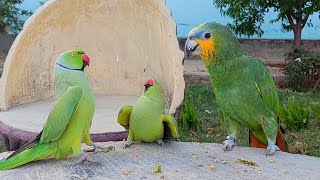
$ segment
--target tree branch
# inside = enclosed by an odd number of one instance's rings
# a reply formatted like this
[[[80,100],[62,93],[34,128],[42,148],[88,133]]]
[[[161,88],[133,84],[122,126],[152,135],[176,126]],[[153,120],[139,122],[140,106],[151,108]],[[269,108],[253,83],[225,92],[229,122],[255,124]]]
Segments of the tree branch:
[[[308,19],[309,15],[306,15],[302,20],[302,30],[304,28]]]
[[[287,13],[286,15],[291,27],[293,30],[294,31],[296,31],[297,28],[293,21],[293,20],[290,14]]]
[[[293,18],[297,20],[298,18],[294,12],[293,13],[293,8],[292,7],[287,10],[287,11]]]

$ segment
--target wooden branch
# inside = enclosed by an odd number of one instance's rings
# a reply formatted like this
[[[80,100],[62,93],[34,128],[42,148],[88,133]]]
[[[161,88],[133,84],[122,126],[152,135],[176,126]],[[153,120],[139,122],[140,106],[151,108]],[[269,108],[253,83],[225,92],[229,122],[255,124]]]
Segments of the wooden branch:
[[[292,27],[293,31],[296,31],[297,27],[296,27],[290,14],[286,14],[286,15],[291,27]]]
[[[305,18],[302,19],[302,30],[304,28],[308,19],[309,15],[306,15]]]
[[[286,13],[287,11],[287,15],[288,14],[293,17],[293,18],[297,20],[298,18],[293,11],[293,10],[292,6],[291,8],[287,9]]]

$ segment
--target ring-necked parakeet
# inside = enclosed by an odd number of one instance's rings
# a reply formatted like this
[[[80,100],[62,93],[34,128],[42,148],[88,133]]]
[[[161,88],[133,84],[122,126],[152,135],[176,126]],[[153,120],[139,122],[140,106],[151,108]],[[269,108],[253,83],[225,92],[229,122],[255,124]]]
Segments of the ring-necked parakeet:
[[[241,49],[238,41],[228,28],[218,23],[208,23],[199,25],[190,31],[185,46],[185,51],[187,55],[200,55],[203,60],[210,75],[217,103],[223,113],[228,132],[228,136],[224,142],[224,150],[231,150],[234,145],[239,124],[246,127],[250,130],[250,137],[252,137],[250,144],[256,147],[267,146],[267,154],[270,155],[275,153],[280,148],[285,151],[285,144],[279,130],[279,125],[277,119],[279,112],[279,101],[276,87],[270,73],[262,62],[257,59],[250,57],[244,55]]]
[[[124,141],[124,148],[130,146],[134,141],[145,142],[156,142],[162,146],[163,144],[162,140],[166,129],[170,130],[172,138],[178,138],[178,128],[177,123],[174,117],[170,114],[165,114],[165,105],[166,103],[165,94],[159,83],[155,80],[148,80],[145,84],[145,90],[143,94],[134,106],[126,106],[122,107],[118,115],[118,123],[123,126],[127,130],[129,130],[127,140],[128,141]]]
[[[47,158],[55,158],[59,159],[71,156],[78,156],[81,152],[81,142],[83,141],[88,145],[94,145],[90,138],[90,134],[89,132],[95,109],[94,95],[84,73],[84,69],[90,62],[89,57],[81,50],[71,50],[60,55],[55,64],[55,76],[56,100],[44,126],[42,130],[35,139],[29,142],[13,153],[5,160],[0,160],[0,170],[5,170],[14,168],[25,164],[32,161],[35,161]]]

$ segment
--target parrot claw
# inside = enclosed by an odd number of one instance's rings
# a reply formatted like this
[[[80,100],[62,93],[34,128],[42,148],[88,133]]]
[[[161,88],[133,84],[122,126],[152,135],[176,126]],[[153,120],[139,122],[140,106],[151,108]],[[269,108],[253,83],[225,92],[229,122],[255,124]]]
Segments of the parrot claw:
[[[96,148],[93,146],[85,146],[83,149],[84,152],[94,152]]]
[[[107,147],[100,144],[98,144],[94,143],[93,145],[95,149],[94,150],[94,151],[99,152],[105,152],[106,153],[110,151],[114,151],[115,149],[115,147],[113,146],[107,146]],[[96,151],[96,149],[101,149],[98,151]]]
[[[273,155],[276,151],[280,151],[280,148],[276,145],[275,144],[273,141],[268,141],[267,152],[266,156],[271,155]]]
[[[223,143],[223,150],[226,151],[231,151],[234,146],[236,145],[235,140],[235,138],[231,136],[230,137],[229,135]]]
[[[125,141],[127,140],[123,140],[123,148],[124,150],[127,146],[128,147],[133,144],[133,141],[129,140]]]
[[[90,163],[93,163],[97,165],[99,165],[102,163],[88,159],[87,155],[88,156],[89,155],[85,152],[84,151],[81,155],[80,159],[74,164],[70,166],[72,167],[76,167],[75,166],[84,164],[85,161],[86,163],[86,161]]]
[[[163,146],[164,144],[162,140],[163,139],[159,139],[155,141],[158,145]]]

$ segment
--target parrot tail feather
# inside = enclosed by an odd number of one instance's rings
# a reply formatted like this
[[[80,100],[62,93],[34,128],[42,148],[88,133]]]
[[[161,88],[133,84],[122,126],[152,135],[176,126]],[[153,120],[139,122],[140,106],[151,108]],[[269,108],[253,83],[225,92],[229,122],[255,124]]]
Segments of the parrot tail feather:
[[[15,168],[23,165],[32,161],[34,161],[42,159],[47,158],[53,155],[55,150],[53,149],[55,148],[50,147],[50,144],[39,144],[18,154],[14,156],[9,159],[0,160],[0,171],[3,170],[7,170]]]
[[[281,131],[280,133],[280,129],[277,134],[276,143],[276,144],[280,149],[281,151],[286,152],[288,151],[287,143],[285,142],[284,137],[283,138]]]
[[[250,130],[249,133],[249,137],[250,147],[262,148],[266,149],[267,147],[268,146],[264,144],[259,140],[257,138]],[[287,145],[284,139],[280,130],[279,130],[277,134],[276,140],[276,144],[280,149],[281,151],[286,152],[287,152]]]
[[[7,156],[7,160],[15,156],[20,153],[26,151],[24,150],[30,149],[38,144],[38,141],[40,136],[38,134],[37,138],[25,144],[15,151],[8,157]],[[40,134],[41,136],[41,133]]]

